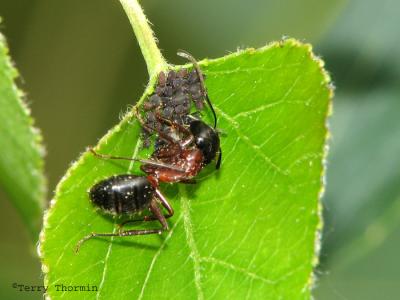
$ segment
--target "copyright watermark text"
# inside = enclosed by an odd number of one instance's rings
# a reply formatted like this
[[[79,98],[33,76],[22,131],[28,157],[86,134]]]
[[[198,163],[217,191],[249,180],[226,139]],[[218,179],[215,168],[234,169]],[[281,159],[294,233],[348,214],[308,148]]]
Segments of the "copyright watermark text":
[[[23,292],[41,292],[45,293],[48,291],[49,287],[57,292],[97,292],[98,290],[97,286],[88,284],[84,285],[65,285],[61,283],[50,286],[40,285],[32,285],[22,284],[14,282],[12,286],[16,291]]]

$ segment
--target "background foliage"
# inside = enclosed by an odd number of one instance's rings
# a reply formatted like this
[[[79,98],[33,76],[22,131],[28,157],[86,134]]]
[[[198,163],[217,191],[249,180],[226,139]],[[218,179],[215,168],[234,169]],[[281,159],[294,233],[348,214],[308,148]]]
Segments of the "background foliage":
[[[400,64],[399,57],[400,37],[396,32],[400,4],[394,0],[317,1],[313,0],[299,1],[208,1],[196,2],[177,0],[167,2],[150,0],[143,4],[169,61],[178,63],[175,53],[177,48],[187,49],[197,57],[219,57],[239,46],[261,46],[286,34],[313,43],[326,62],[337,87],[332,128],[331,152],[325,203],[326,219],[320,278],[315,294],[317,299],[395,299],[399,293],[398,279],[400,270],[396,264],[400,239],[395,233],[400,226],[399,219],[399,129],[395,113],[398,109]],[[27,91],[38,127],[42,128],[48,151],[47,162],[51,190],[61,177],[70,163],[85,146],[94,144],[117,120],[121,110],[142,94],[147,77],[144,63],[124,13],[117,1],[75,0],[56,1],[2,0],[0,4],[0,14],[3,18],[1,29],[8,39],[12,55],[22,75],[22,88]],[[28,249],[29,240],[25,229],[2,193],[0,227],[3,242],[0,251],[0,298],[20,299],[21,295],[10,288],[12,281],[41,284],[39,263]],[[23,298],[41,299],[39,294],[26,293]]]
[[[0,184],[6,191],[15,207],[19,212],[33,241],[37,241],[39,230],[41,227],[41,219],[45,198],[45,184],[43,162],[43,157],[44,151],[41,145],[41,136],[38,130],[33,127],[33,120],[30,115],[29,109],[26,104],[23,93],[15,84],[15,80],[18,76],[18,72],[14,67],[8,54],[8,47],[4,37],[0,32],[0,121],[0,138],[1,144],[0,167]]]

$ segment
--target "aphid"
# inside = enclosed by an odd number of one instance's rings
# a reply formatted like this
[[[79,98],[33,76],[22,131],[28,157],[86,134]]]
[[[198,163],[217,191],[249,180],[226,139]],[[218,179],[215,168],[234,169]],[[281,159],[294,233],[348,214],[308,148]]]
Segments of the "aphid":
[[[93,232],[83,238],[77,243],[75,251],[78,252],[82,244],[86,241],[94,237],[103,236],[129,236],[155,234],[159,234],[168,229],[168,225],[166,219],[173,216],[174,212],[171,206],[159,190],[157,182],[151,177],[124,174],[110,177],[95,184],[89,191],[89,196],[93,204],[106,212],[116,215],[130,215],[148,209],[152,215],[146,216],[139,220],[129,220],[119,225],[119,232],[111,233],[99,233]],[[161,224],[161,228],[147,229],[123,230],[123,226],[127,223],[137,221],[152,221],[157,219]],[[161,204],[167,210],[168,214],[164,215],[158,205]]]

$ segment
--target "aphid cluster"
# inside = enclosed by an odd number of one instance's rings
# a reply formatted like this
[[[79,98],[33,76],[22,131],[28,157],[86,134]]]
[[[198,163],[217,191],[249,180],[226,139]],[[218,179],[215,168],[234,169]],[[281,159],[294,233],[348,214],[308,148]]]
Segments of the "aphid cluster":
[[[186,53],[178,53],[178,55],[185,57],[191,60],[196,67],[191,72],[187,69],[181,69],[178,71],[170,70],[167,74],[163,72],[159,73],[157,86],[154,92],[143,105],[145,112],[144,122],[148,128],[154,128],[156,131],[168,134],[172,133],[171,127],[164,122],[160,122],[156,115],[157,114],[164,118],[181,125],[187,125],[188,121],[187,117],[191,111],[193,102],[198,112],[204,109],[205,94],[204,83],[204,75],[201,73],[196,61],[191,56]],[[149,130],[144,127],[142,133],[143,145],[146,149],[151,145],[150,136],[154,134],[155,130]],[[156,138],[155,148],[157,148],[162,141],[160,138]]]
[[[158,121],[155,114],[158,113],[165,118],[180,124],[183,124],[183,118],[191,112],[191,102],[195,101],[196,105],[199,109],[203,109],[202,100],[199,96],[199,80],[196,72],[194,71],[189,73],[187,69],[182,69],[176,72],[172,70],[167,73],[161,72],[158,77],[158,84],[155,93],[149,97],[148,101],[144,103],[143,108],[146,112],[145,117],[145,121],[148,126],[169,134],[169,127],[159,122]],[[150,146],[150,142],[149,138],[152,133],[143,128],[143,137],[144,145],[146,148]]]
[[[143,106],[145,113],[144,119],[138,110],[135,111],[136,116],[142,127],[147,141],[152,134],[156,135],[156,143],[152,154],[149,159],[138,159],[100,154],[90,149],[95,156],[105,159],[119,159],[136,161],[141,163],[141,169],[146,175],[137,175],[125,174],[113,176],[97,183],[89,190],[89,196],[93,204],[105,211],[118,215],[136,213],[148,209],[151,214],[139,220],[129,220],[119,225],[119,231],[114,233],[91,233],[79,241],[76,247],[77,252],[82,243],[93,237],[102,236],[127,236],[153,234],[168,230],[167,219],[175,213],[159,189],[159,182],[172,183],[195,183],[194,177],[208,164],[216,159],[216,169],[219,169],[221,161],[221,153],[219,136],[216,128],[217,120],[215,112],[209,99],[204,84],[204,78],[196,61],[188,53],[179,54],[193,62],[194,70],[169,71],[168,74],[160,73],[156,91]],[[204,102],[208,103],[214,117],[214,128],[208,125],[194,114],[191,114],[191,102],[194,102],[197,110],[204,109]],[[123,230],[123,226],[129,222],[158,220],[161,224],[161,228],[145,229]],[[167,210],[167,214],[163,214],[159,205],[160,204]]]

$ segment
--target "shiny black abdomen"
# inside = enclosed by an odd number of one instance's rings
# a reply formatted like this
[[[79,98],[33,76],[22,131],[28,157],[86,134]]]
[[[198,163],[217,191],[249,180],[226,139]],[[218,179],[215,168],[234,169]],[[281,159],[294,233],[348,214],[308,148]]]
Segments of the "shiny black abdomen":
[[[128,175],[116,175],[118,176],[113,176],[99,182],[92,187],[89,192],[89,196],[93,203],[100,208],[109,212],[119,214],[127,214],[142,210],[148,207],[154,195],[155,190],[146,177],[142,176]]]

